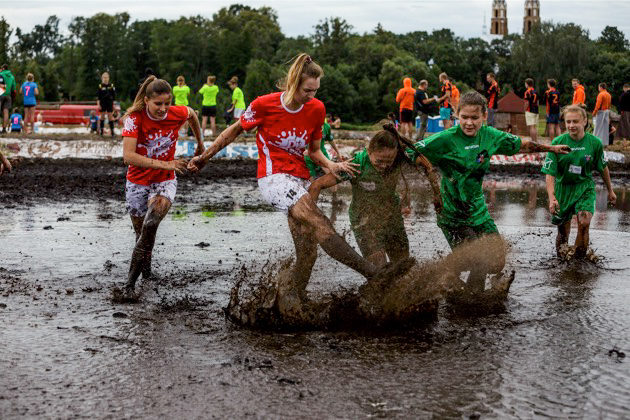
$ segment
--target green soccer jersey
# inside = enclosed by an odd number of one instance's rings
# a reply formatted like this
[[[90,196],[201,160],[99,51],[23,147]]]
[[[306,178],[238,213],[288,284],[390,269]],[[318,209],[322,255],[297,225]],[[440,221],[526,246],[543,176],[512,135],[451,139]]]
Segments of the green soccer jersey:
[[[571,152],[567,154],[562,154],[548,153],[541,172],[556,177],[556,184],[573,185],[586,183],[593,185],[592,171],[595,170],[601,173],[607,165],[601,140],[590,133],[586,133],[582,139],[577,141],[572,139],[570,135],[567,133],[557,137],[552,141],[552,145],[567,145],[571,148]]]
[[[5,70],[1,72],[0,71],[0,75],[2,75],[4,79],[5,88],[5,92],[1,95],[0,96],[11,96],[11,92],[16,89],[16,84],[15,79],[11,71],[9,70]]]
[[[560,207],[552,217],[552,224],[561,225],[570,221],[573,215],[583,211],[594,214],[596,197],[595,186],[591,171],[596,170],[601,173],[607,165],[602,143],[600,139],[587,132],[580,141],[573,140],[568,133],[557,137],[553,140],[552,145],[568,145],[571,149],[570,153],[557,155],[553,153],[548,153],[541,172],[555,177],[554,195]]]
[[[175,105],[183,105],[187,106],[189,104],[188,100],[188,96],[190,93],[190,88],[186,85],[182,85],[184,86],[175,86],[172,88],[173,94],[175,98]]]
[[[216,106],[216,98],[219,91],[218,86],[214,85],[211,86],[205,83],[204,85],[199,91],[203,96],[202,106]]]
[[[438,225],[447,227],[478,226],[492,219],[487,209],[482,189],[482,184],[484,176],[489,170],[491,156],[496,154],[503,155],[513,155],[519,152],[521,145],[521,138],[485,125],[484,124],[473,138],[465,135],[459,126],[453,127],[420,141],[415,144],[416,151],[409,149],[405,152],[414,161],[418,158],[418,151],[427,158],[434,166],[438,167],[442,175],[441,192],[444,208],[438,216]]]
[[[387,222],[392,216],[401,216],[400,199],[396,189],[400,176],[400,168],[397,162],[393,165],[394,169],[383,174],[376,170],[370,161],[367,148],[355,155],[351,162],[360,165],[357,169],[361,172],[354,179],[346,175],[340,181],[349,180],[352,186],[352,199],[349,210],[351,226],[356,227],[367,220],[371,223]]]
[[[243,91],[238,87],[234,87],[236,88],[233,91],[232,98],[232,102],[236,101],[235,105],[235,109],[246,109],[245,104]]]
[[[325,142],[328,141],[328,142],[333,141],[333,137],[330,125],[325,121],[322,127],[322,138],[320,142],[320,149],[326,158],[330,159],[330,158],[325,147]],[[314,163],[309,156],[305,156],[305,161],[310,173],[313,178],[317,177],[317,171],[319,166]]]

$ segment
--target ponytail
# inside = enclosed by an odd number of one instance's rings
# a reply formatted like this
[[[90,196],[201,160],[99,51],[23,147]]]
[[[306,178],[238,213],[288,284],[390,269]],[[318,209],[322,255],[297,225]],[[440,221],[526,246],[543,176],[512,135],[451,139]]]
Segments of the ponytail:
[[[153,75],[149,75],[141,86],[137,94],[131,107],[128,108],[123,118],[125,118],[134,112],[145,110],[145,97],[151,98],[154,96],[168,93],[171,94],[171,87],[169,83],[163,79],[159,79]]]
[[[302,53],[295,57],[286,77],[277,84],[278,88],[285,91],[284,98],[285,103],[290,104],[293,100],[293,98],[303,80],[307,78],[318,78],[322,77],[324,73],[321,67],[316,63],[312,59],[307,53]]]

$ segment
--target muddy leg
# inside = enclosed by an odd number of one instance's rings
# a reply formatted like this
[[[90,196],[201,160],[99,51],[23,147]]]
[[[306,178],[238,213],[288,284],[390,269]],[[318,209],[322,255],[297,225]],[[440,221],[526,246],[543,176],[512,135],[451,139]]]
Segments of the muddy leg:
[[[580,211],[577,216],[578,227],[576,240],[575,243],[576,251],[575,255],[579,258],[583,258],[586,254],[589,244],[589,233],[590,223],[593,215],[589,212],[584,211]]]
[[[560,256],[560,251],[562,246],[568,243],[568,241],[571,229],[571,222],[570,220],[562,225],[558,225],[558,228],[556,240],[556,247],[557,255]]]
[[[302,301],[306,300],[306,290],[317,255],[317,242],[314,236],[313,229],[295,220],[293,217],[289,216],[288,220],[296,251],[296,261],[293,270],[293,277],[298,294]]]
[[[148,258],[150,259],[151,253],[153,248],[158,227],[160,223],[170,208],[171,203],[167,198],[158,195],[150,200],[148,211],[143,220],[140,235],[133,250],[128,279],[125,288],[129,291],[133,291],[136,282],[146,264]]]
[[[362,257],[339,235],[335,231],[330,221],[317,206],[309,194],[305,194],[289,211],[289,215],[296,220],[305,224],[312,228],[314,233],[315,238],[327,254],[336,260],[360,273],[367,278],[372,278],[377,274],[378,270],[374,265]]]
[[[152,275],[151,265],[152,257],[152,252],[148,252],[145,256],[145,260],[143,264],[142,271],[142,275],[143,279],[149,279]],[[144,218],[140,217],[130,216],[132,221],[132,225],[133,225],[136,236],[136,244],[140,237],[142,226],[144,222]]]

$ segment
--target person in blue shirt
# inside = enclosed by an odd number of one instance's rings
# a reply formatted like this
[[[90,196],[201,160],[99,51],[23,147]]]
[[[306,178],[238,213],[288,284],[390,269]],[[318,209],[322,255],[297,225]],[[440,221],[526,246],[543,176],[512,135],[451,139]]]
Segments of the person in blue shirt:
[[[36,97],[39,93],[37,83],[34,82],[34,76],[32,73],[28,73],[26,77],[27,81],[22,84],[19,91],[23,96],[23,100],[25,112],[25,128],[26,134],[32,133],[34,129],[34,119],[35,109],[37,102]]]
[[[90,114],[90,120],[89,118],[90,126],[90,132],[92,133],[96,133],[98,132],[98,128],[99,116],[96,115],[95,111],[91,111]]]
[[[9,118],[11,127],[11,132],[21,133],[24,124],[22,116],[18,113],[18,108],[13,108],[13,112]]]

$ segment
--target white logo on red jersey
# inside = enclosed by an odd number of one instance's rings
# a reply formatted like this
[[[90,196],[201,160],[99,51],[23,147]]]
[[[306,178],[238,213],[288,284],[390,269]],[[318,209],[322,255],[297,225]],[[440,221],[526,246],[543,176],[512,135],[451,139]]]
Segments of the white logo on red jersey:
[[[131,116],[129,116],[125,119],[124,126],[124,130],[132,132],[136,130],[137,126],[136,125],[135,117]]]
[[[277,140],[272,143],[276,147],[286,150],[287,152],[295,155],[302,156],[307,144],[307,140],[308,134],[306,130],[305,130],[298,136],[295,127],[293,131],[285,132],[283,130]]]
[[[147,137],[146,142],[142,144],[138,144],[138,147],[146,148],[146,157],[158,159],[161,157],[167,157],[170,149],[175,140],[173,138],[174,133],[172,130],[165,133],[164,134],[161,129],[154,134],[148,134]]]
[[[247,108],[243,115],[243,119],[250,123],[255,121],[255,116],[256,112],[251,109],[251,103]]]

